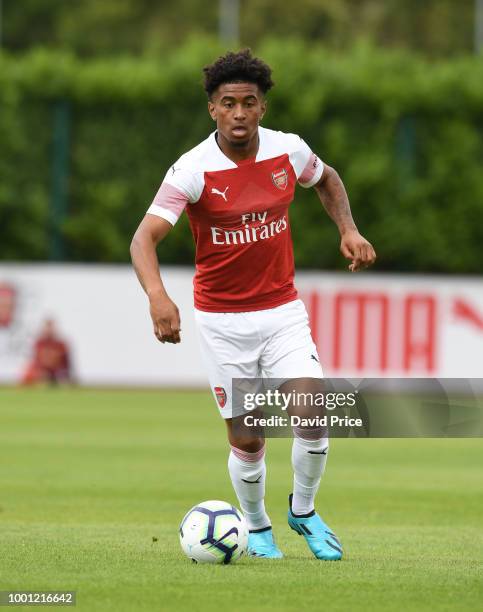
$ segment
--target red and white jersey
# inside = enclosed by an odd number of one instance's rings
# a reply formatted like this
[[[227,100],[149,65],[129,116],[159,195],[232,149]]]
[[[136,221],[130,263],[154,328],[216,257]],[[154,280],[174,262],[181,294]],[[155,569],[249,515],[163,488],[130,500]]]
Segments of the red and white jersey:
[[[299,136],[259,127],[259,149],[256,157],[235,163],[222,152],[217,143],[214,132],[204,141],[181,157],[168,171],[160,188],[147,212],[161,217],[173,225],[186,207],[196,246],[196,272],[194,280],[194,299],[196,309],[211,312],[245,312],[272,308],[296,299],[297,293],[293,283],[294,275],[293,251],[288,213],[297,182],[304,187],[311,187],[320,180],[324,165]]]

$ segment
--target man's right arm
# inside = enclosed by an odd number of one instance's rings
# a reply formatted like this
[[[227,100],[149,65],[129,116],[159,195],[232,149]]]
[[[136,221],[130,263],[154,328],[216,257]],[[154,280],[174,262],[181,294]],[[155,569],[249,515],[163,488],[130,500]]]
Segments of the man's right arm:
[[[172,228],[171,224],[163,218],[152,214],[146,214],[135,233],[131,243],[130,250],[133,265],[138,278],[149,299],[151,316],[155,335],[161,342],[180,343],[180,318],[178,308],[168,296],[161,279],[156,251],[157,244],[162,241]]]

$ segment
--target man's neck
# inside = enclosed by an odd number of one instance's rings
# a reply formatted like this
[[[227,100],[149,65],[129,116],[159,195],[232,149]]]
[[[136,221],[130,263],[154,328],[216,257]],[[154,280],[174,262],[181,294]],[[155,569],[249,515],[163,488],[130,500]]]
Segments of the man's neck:
[[[248,159],[256,157],[259,147],[259,135],[257,130],[252,139],[251,139],[246,143],[239,146],[233,146],[218,130],[215,134],[215,138],[219,147],[224,154],[226,156],[235,163]]]

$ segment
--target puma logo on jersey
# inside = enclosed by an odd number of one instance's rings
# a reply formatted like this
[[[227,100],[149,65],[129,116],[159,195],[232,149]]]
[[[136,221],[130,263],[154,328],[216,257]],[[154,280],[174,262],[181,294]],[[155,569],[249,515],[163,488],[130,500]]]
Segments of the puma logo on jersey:
[[[222,192],[215,188],[212,188],[211,192],[212,194],[216,194],[222,196],[225,201],[226,202],[227,202],[227,198],[225,194],[229,188],[229,186],[227,186],[223,192]]]

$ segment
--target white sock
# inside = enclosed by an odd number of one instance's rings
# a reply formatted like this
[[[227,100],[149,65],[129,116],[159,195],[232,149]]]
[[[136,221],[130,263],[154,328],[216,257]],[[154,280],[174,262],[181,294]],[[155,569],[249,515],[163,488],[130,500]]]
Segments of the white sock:
[[[271,525],[270,520],[265,510],[264,500],[265,492],[265,484],[266,468],[264,456],[265,452],[265,447],[255,453],[248,453],[232,446],[228,462],[228,468],[233,486],[240,504],[241,509],[247,521],[249,530],[256,530],[265,528]]]
[[[314,510],[314,500],[319,487],[320,481],[325,469],[329,444],[327,436],[320,439],[311,440],[295,437],[293,442],[292,453],[292,464],[294,472],[294,480],[292,506],[292,512],[295,514],[307,514]]]

